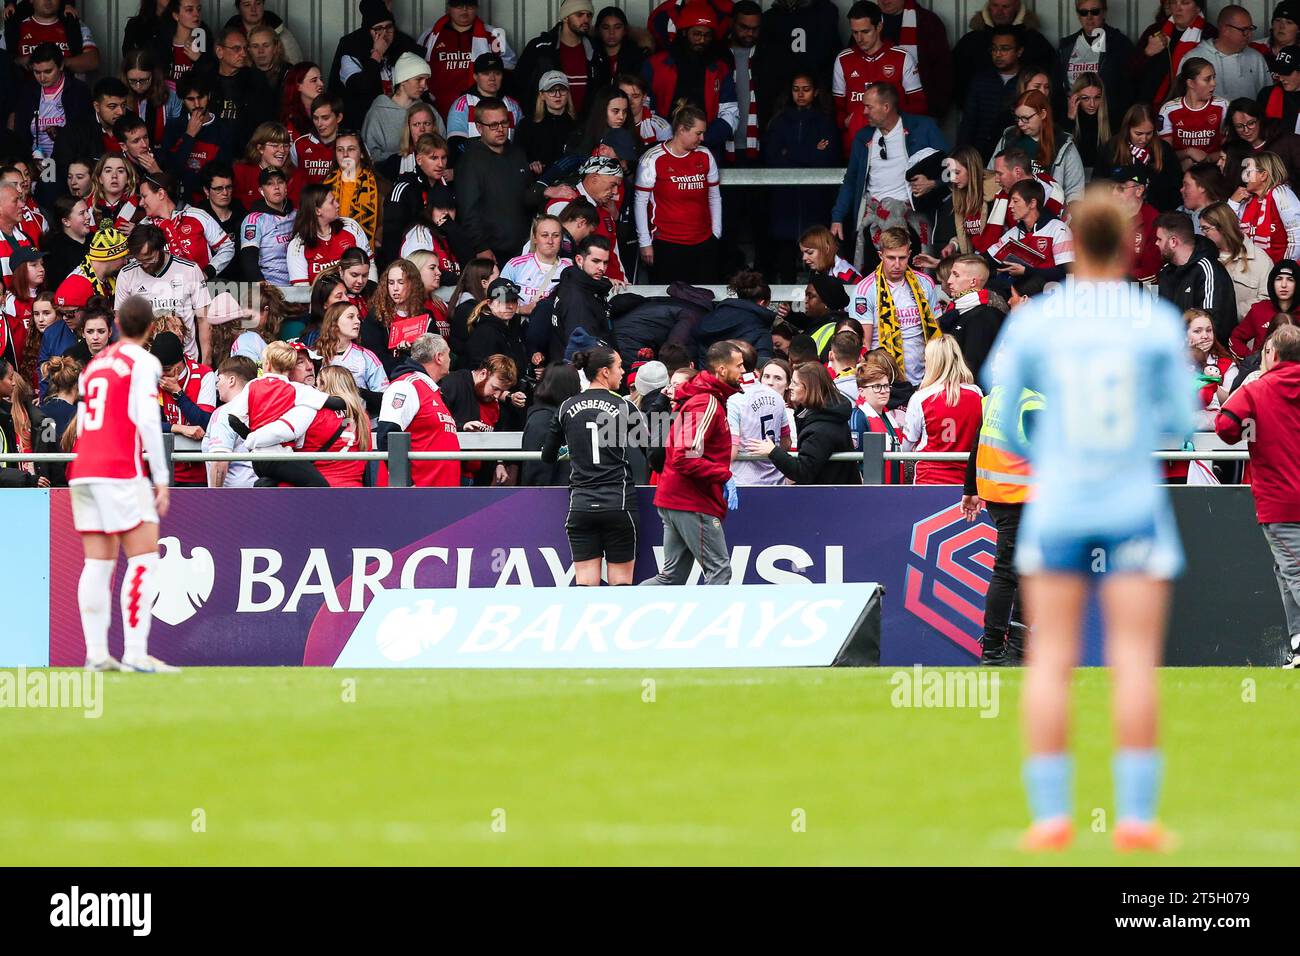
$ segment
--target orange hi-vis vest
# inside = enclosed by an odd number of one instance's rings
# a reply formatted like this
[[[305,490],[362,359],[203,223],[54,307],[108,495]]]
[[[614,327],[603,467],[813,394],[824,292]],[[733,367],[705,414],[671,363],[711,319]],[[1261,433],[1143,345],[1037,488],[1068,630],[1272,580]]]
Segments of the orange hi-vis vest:
[[[1023,390],[1016,405],[1014,422],[1004,421],[1004,414],[1010,403],[1003,401],[1002,386],[995,386],[984,399],[982,425],[976,453],[976,473],[977,493],[984,501],[1005,504],[1023,504],[1028,500],[1031,486],[1031,473],[1029,460],[1012,451],[1012,444],[1008,437],[1008,429],[1013,426],[1017,431],[1022,448],[1025,442],[1024,417],[1027,412],[1044,408],[1044,400],[1041,394],[1027,389]]]

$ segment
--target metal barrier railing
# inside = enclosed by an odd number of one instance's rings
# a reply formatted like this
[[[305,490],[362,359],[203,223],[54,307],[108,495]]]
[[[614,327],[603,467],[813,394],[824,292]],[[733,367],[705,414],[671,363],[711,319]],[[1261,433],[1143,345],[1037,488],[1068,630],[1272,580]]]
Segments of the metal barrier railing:
[[[410,463],[422,461],[482,461],[516,463],[541,461],[540,451],[481,448],[442,452],[413,452],[410,446],[410,434],[403,432],[389,433],[387,451],[351,452],[174,452],[171,434],[164,436],[165,450],[170,463],[310,461],[386,461],[389,467],[389,487],[406,487],[410,485]],[[834,453],[830,460],[860,462],[864,484],[882,483],[885,462],[967,462],[968,452],[885,451],[883,434],[865,434],[863,451]],[[1246,450],[1207,449],[1203,450],[1164,450],[1151,452],[1154,459],[1167,462],[1206,461],[1242,462],[1250,460]],[[68,453],[0,453],[0,464],[35,463],[66,463],[75,460],[75,455]],[[751,461],[766,460],[759,456],[741,455],[738,460]]]

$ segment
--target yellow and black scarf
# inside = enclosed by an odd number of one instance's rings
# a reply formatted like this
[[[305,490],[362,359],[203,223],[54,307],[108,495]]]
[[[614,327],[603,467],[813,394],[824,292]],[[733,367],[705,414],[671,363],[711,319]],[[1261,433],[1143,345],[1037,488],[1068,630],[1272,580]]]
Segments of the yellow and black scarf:
[[[359,171],[355,189],[351,197],[351,202],[345,209],[342,202],[341,183],[342,170],[334,169],[322,184],[331,190],[340,202],[340,216],[350,218],[356,221],[366,235],[372,249],[376,248],[380,227],[380,207],[378,182],[375,173],[362,167]]]
[[[877,332],[880,346],[888,351],[900,370],[904,368],[904,360],[901,331],[897,321],[896,310],[882,264],[877,269],[875,275],[877,295]],[[909,268],[905,273],[905,280],[920,311],[923,337],[926,341],[938,335],[940,331],[928,300],[914,272]]]

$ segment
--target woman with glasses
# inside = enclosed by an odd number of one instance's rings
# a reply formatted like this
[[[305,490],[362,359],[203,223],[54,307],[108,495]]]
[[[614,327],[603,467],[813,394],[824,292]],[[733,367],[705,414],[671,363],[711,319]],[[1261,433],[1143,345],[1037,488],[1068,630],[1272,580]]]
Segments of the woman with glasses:
[[[182,104],[173,91],[168,88],[163,72],[158,66],[153,54],[146,50],[131,50],[124,57],[118,76],[127,86],[128,94],[125,106],[126,112],[136,114],[148,127],[150,142],[160,147],[167,122],[181,115]]]
[[[880,433],[885,434],[885,452],[900,451],[902,447],[902,426],[903,408],[888,411],[887,407],[893,386],[899,377],[897,367],[886,350],[876,349],[868,353],[856,367],[856,376],[860,399],[849,422],[855,451],[861,451],[864,444],[863,434]],[[905,480],[904,462],[886,462],[883,471],[883,484],[903,484]]]
[[[1066,203],[1081,197],[1086,181],[1084,167],[1079,152],[1070,134],[1054,127],[1049,99],[1035,89],[1019,95],[1011,108],[1016,125],[1006,129],[993,152],[994,156],[1009,149],[1022,149],[1032,160],[1036,172],[1045,173],[1061,185]]]
[[[1220,262],[1233,280],[1238,316],[1246,316],[1253,305],[1268,296],[1269,273],[1273,263],[1262,250],[1243,236],[1237,214],[1225,202],[1215,202],[1205,208],[1200,215],[1201,232],[1218,248]]]
[[[302,189],[306,184],[305,175],[290,162],[290,134],[285,126],[276,122],[264,122],[255,129],[244,151],[243,159],[233,164],[234,196],[246,209],[251,209],[261,197],[259,181],[262,170],[277,169],[285,174],[290,202],[296,206],[300,201]]]
[[[564,154],[566,142],[578,125],[567,77],[563,72],[554,70],[542,75],[532,114],[521,123],[516,133],[515,142],[526,153],[532,174],[539,175]]]
[[[1228,101],[1215,95],[1217,80],[1214,68],[1209,61],[1199,57],[1188,57],[1183,60],[1173,97],[1161,106],[1158,125],[1163,139],[1173,148],[1184,170],[1196,162],[1215,161],[1224,137],[1224,124],[1229,111]]]
[[[1300,135],[1290,131],[1266,115],[1266,111],[1257,101],[1243,97],[1231,101],[1229,105],[1225,144],[1242,144],[1254,153],[1266,150],[1279,154],[1288,169],[1300,169]]]

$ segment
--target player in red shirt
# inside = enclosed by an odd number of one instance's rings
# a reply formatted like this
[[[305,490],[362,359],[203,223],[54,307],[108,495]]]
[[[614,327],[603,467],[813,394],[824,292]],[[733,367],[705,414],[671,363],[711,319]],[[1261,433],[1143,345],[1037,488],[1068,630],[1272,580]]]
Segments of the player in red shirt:
[[[711,152],[701,146],[708,125],[703,111],[695,107],[684,107],[675,114],[673,138],[648,150],[639,163],[636,182],[636,221],[641,258],[664,281],[708,282],[716,277],[717,247],[722,225],[722,216],[719,171]]]
[[[868,124],[862,100],[866,89],[873,82],[889,83],[898,91],[900,113],[925,114],[928,108],[927,98],[921,83],[916,60],[911,53],[885,43],[882,31],[883,13],[877,3],[860,1],[853,4],[847,15],[854,45],[841,52],[833,63],[832,88],[838,124],[844,132],[844,149],[847,156],[856,132]]]
[[[176,203],[179,187],[174,178],[164,172],[149,177],[140,183],[140,201],[146,216],[144,223],[158,227],[167,238],[168,251],[174,255],[195,263],[210,280],[223,270],[234,257],[235,245],[216,221],[207,213],[195,207]]]
[[[75,459],[67,468],[75,529],[82,534],[85,562],[78,586],[78,600],[87,649],[86,668],[96,670],[123,670],[160,673],[178,670],[149,655],[147,646],[157,582],[159,520],[169,507],[168,469],[163,449],[158,399],[161,364],[142,347],[155,318],[148,301],[134,296],[123,301],[116,321],[121,338],[91,361],[80,377]],[[124,653],[120,662],[109,655],[108,634],[111,615],[111,583],[120,547],[128,558],[120,598],[123,619]]]
[[[1214,95],[1217,82],[1214,68],[1209,61],[1198,57],[1187,57],[1180,68],[1175,95],[1160,108],[1157,124],[1160,136],[1173,147],[1185,169],[1196,162],[1215,161],[1222,145],[1228,106],[1227,100]]]
[[[450,349],[442,336],[427,332],[413,343],[410,358],[395,369],[393,380],[384,394],[378,422],[376,443],[379,450],[387,450],[388,436],[395,431],[407,431],[411,436],[411,451],[459,451],[456,421],[443,400],[437,382],[449,372],[451,357]],[[411,466],[412,485],[418,487],[455,487],[460,485],[461,469],[460,461],[412,461]],[[387,462],[380,465],[379,484],[388,484]]]

